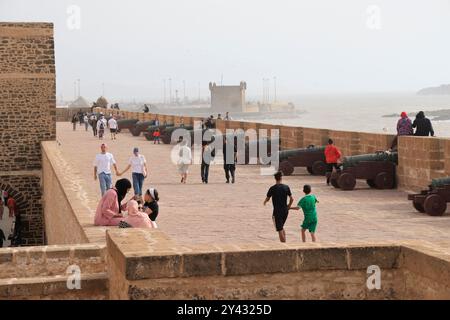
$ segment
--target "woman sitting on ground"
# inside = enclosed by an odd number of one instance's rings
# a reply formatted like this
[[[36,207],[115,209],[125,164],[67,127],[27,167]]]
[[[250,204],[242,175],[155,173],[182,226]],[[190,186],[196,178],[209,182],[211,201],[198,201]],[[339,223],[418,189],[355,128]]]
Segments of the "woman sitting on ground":
[[[130,200],[128,203],[127,212],[128,210],[128,216],[121,220],[123,221],[129,225],[134,228],[154,228],[152,222],[147,214],[139,210],[138,206],[138,202],[134,200]]]
[[[127,179],[119,179],[116,183],[114,188],[108,190],[104,195],[100,201],[97,208],[95,216],[94,223],[97,226],[118,226],[119,224],[124,218],[122,214],[122,210],[127,211],[127,203],[122,205],[121,203],[124,198],[131,188],[131,182]]]

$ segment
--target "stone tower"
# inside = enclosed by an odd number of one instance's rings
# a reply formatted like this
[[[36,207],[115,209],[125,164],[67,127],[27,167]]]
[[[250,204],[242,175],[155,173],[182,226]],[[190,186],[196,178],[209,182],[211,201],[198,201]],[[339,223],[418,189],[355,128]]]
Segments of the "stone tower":
[[[217,86],[216,83],[209,83],[209,88],[211,92],[211,107],[213,112],[221,113],[223,114],[228,111],[229,112],[245,112],[245,98],[246,82],[241,81],[239,86]]]
[[[56,135],[55,62],[54,53],[53,24],[49,23],[0,23],[0,190],[5,190],[16,199],[21,220],[23,245],[37,245],[45,243],[41,186],[42,172],[41,147],[40,142],[46,140],[55,140]]]

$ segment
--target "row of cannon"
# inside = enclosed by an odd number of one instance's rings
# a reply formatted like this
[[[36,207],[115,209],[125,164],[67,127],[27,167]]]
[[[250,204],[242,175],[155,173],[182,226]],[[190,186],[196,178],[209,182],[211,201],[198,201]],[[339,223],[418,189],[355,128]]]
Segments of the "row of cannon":
[[[365,180],[369,187],[379,189],[391,189],[396,188],[396,168],[398,164],[398,152],[378,151],[374,153],[344,157],[339,169],[331,173],[330,182],[333,187],[345,190],[354,190],[358,179]],[[312,175],[326,175],[325,146],[317,146],[311,145],[306,148],[301,148],[278,151],[278,169],[288,176],[294,174],[295,168],[303,167]],[[444,214],[447,208],[447,202],[450,202],[450,177],[432,180],[427,190],[423,190],[418,194],[409,194],[407,199],[412,201],[413,207],[418,211],[433,216],[440,216]],[[141,121],[130,119],[118,121],[119,129],[129,129],[132,135],[137,136],[143,134],[147,140],[153,140],[153,131],[160,129],[162,143],[171,144],[172,134],[176,129],[182,128],[171,123],[155,126],[154,121]],[[272,147],[275,141],[266,138],[253,141],[245,141],[244,150],[238,149],[238,153],[242,151],[245,153],[245,164],[250,163],[249,151],[253,148],[257,151],[256,157],[261,157],[260,145],[263,140],[267,147],[267,155],[272,157]],[[184,126],[191,138],[191,143],[194,144],[194,136],[201,131],[202,137],[207,130],[195,129],[191,126]],[[216,138],[224,138],[211,134]],[[276,141],[279,146],[280,141]]]
[[[153,134],[156,130],[160,130],[160,140],[165,144],[170,144],[178,142],[171,138],[176,129],[186,129],[185,135],[188,135],[192,145],[195,143],[201,143],[205,142],[204,137],[209,137],[209,141],[220,139],[222,140],[224,137],[215,133],[214,129],[197,129],[190,125],[176,126],[172,123],[165,123],[161,125],[155,125],[155,121],[139,121],[135,119],[125,119],[121,120],[118,120],[118,125],[119,131],[127,128],[134,137],[143,134],[146,139],[150,141],[154,140]],[[255,140],[245,141],[243,145],[237,144],[238,154],[242,154],[245,155],[244,164],[248,164],[253,162],[257,163],[262,155],[262,145],[266,146],[264,151],[268,158],[272,156],[272,146],[276,141],[272,139],[263,138]],[[241,135],[244,136],[244,132],[240,133],[226,135],[236,139]],[[194,139],[200,135],[201,139]],[[277,138],[278,146],[280,141]],[[206,132],[208,131],[212,131],[208,134]]]
[[[330,182],[335,188],[339,188],[345,190],[354,190],[357,179],[364,179],[370,187],[380,189],[387,189],[396,187],[395,175],[395,171],[398,160],[398,156],[397,152],[375,152],[377,153],[344,157],[344,159],[339,169],[332,173]],[[312,145],[304,148],[280,151],[279,156],[279,169],[286,175],[291,175],[296,167],[305,167],[310,174],[317,175],[326,175],[325,146],[317,147]]]
[[[396,187],[396,168],[398,164],[398,152],[379,151],[371,154],[356,155],[344,157],[343,161],[339,169],[332,173],[330,181],[333,187],[345,190],[354,190],[357,178],[365,180],[369,187],[380,189],[391,189]],[[450,177],[443,177],[445,178],[433,179],[427,190],[423,190],[418,194],[408,194],[408,200],[412,201],[413,207],[418,211],[433,216],[442,216],[446,211],[448,202],[450,202]],[[308,148],[304,148],[280,151],[279,156],[280,163],[279,168],[286,175],[291,175],[294,171],[294,167],[305,167],[309,173],[316,175],[321,175],[325,174],[326,168],[324,151],[325,147],[321,147],[309,146]]]

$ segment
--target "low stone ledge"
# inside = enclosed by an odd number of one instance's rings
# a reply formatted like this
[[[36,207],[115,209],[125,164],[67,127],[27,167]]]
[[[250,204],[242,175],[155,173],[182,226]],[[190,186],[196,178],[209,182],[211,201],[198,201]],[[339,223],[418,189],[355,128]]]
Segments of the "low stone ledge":
[[[324,248],[302,249],[298,248],[299,256],[299,271],[322,270],[344,270],[348,268],[347,259],[347,253],[345,247],[338,247],[334,248]]]
[[[238,252],[230,252],[222,253],[224,256],[224,266],[223,264],[224,275],[241,275],[248,274],[271,273],[278,273],[295,272],[298,268],[298,251],[294,249],[286,249],[284,250],[262,250]]]
[[[375,264],[384,269],[399,268],[400,246],[386,244],[372,245],[364,244],[351,246],[347,245],[302,244],[274,244],[269,246],[256,243],[225,245],[176,245],[158,230],[130,229],[109,230],[107,234],[108,253],[128,281],[164,278],[207,276],[226,276],[273,273],[287,273],[324,270],[359,270]]]
[[[0,264],[8,262],[12,262],[13,260],[13,255],[12,250],[7,250],[3,249],[1,250],[0,251]]]
[[[450,289],[450,256],[446,255],[441,255],[436,252],[429,251],[425,248],[411,248],[404,246],[402,248],[402,259],[401,261],[402,267],[413,273],[440,283]]]
[[[66,297],[70,299],[82,298],[83,299],[91,299],[95,298],[106,299],[108,289],[107,280],[108,277],[106,273],[98,273],[92,274],[81,275],[81,289],[76,289],[70,290],[67,286],[68,276],[35,277],[29,278],[22,278],[0,279],[0,300],[5,299],[40,299],[53,298],[57,299]]]
[[[48,276],[65,275],[67,268],[71,265],[77,265],[81,270],[82,274],[96,273],[106,271],[105,246],[97,245],[57,245],[53,246],[31,247],[21,247],[4,249],[0,249],[0,279],[15,278],[25,278],[48,275]]]
[[[189,253],[183,254],[182,259],[182,268],[181,275],[182,277],[205,276],[221,275],[223,273],[222,268],[222,253]]]
[[[399,268],[400,264],[401,246],[391,245],[393,246],[373,246],[355,247],[351,247],[347,248],[348,255],[347,257],[348,263],[348,267],[350,270],[357,269],[367,269],[368,266],[375,265],[379,266],[382,269],[392,269]]]

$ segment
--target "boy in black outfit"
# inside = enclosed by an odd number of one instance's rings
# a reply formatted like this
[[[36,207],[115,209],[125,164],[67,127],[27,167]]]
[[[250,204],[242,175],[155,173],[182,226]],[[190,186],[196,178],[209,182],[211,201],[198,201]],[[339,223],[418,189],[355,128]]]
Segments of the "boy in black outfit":
[[[281,242],[286,242],[286,235],[284,229],[284,225],[287,219],[288,215],[288,209],[292,204],[294,200],[291,193],[289,186],[282,183],[282,172],[277,172],[274,176],[277,183],[268,190],[264,205],[272,198],[273,208],[273,220]],[[287,197],[289,197],[289,202],[287,205]]]

